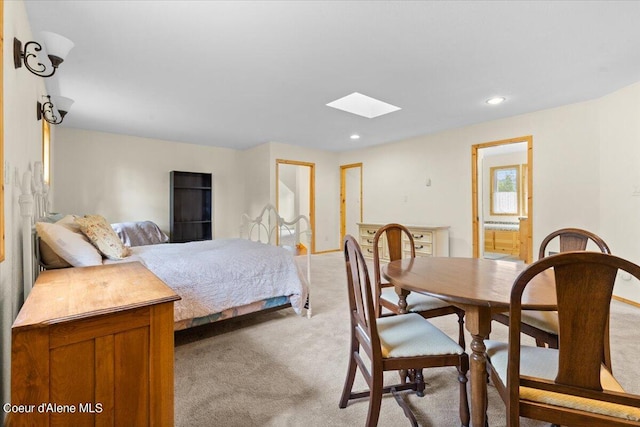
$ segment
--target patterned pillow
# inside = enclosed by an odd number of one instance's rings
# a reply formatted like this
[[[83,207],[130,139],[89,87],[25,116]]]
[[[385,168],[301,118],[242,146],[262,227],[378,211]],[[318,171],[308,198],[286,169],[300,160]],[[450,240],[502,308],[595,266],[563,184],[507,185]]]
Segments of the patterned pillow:
[[[99,215],[85,215],[84,217],[75,219],[75,222],[79,225],[82,232],[98,249],[103,255],[110,259],[117,260],[122,259],[130,255],[130,249],[125,246],[105,218]]]

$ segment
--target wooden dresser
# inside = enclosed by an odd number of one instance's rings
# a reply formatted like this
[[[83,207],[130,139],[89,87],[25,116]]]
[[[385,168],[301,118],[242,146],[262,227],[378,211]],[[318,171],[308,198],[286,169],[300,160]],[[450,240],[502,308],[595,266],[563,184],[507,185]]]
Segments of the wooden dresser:
[[[411,233],[414,239],[414,243],[416,252],[416,256],[432,256],[449,257],[449,226],[433,226],[405,225]],[[373,239],[378,229],[386,224],[366,223],[358,223],[359,227],[359,241],[364,257],[373,258]],[[388,261],[387,246],[383,238],[379,242],[379,247],[381,251],[381,260]],[[403,238],[404,256],[408,256],[410,250],[409,239]]]
[[[11,405],[22,405],[26,413],[11,412],[6,422],[10,426],[172,426],[174,421],[174,392],[173,369],[174,357],[173,302],[180,297],[139,262],[46,271],[41,274],[12,326]]]

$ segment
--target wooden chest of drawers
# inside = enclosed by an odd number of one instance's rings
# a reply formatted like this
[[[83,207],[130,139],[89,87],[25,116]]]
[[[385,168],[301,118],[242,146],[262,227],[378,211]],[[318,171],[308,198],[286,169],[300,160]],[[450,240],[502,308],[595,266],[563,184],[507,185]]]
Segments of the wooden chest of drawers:
[[[441,226],[435,227],[431,226],[405,225],[411,233],[414,239],[414,244],[416,252],[416,256],[449,256],[449,226]],[[364,257],[373,258],[373,238],[378,229],[386,224],[366,223],[359,223],[359,241]],[[383,238],[378,242],[381,255],[381,260],[388,261],[387,245]],[[404,256],[408,256],[411,250],[409,240],[405,238],[403,241],[404,252]]]
[[[173,426],[173,383],[173,302],[180,297],[139,262],[101,266],[46,271],[41,274],[12,326],[11,399],[13,405],[22,405],[31,411],[24,413],[9,413],[8,426],[47,426],[52,425],[95,426]]]

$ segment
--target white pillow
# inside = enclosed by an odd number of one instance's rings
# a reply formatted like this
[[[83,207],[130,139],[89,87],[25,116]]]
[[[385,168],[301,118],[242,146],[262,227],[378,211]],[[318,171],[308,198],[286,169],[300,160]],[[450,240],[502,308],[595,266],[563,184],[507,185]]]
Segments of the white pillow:
[[[136,222],[113,223],[111,226],[125,246],[132,247],[165,243],[169,241],[169,237],[152,221],[139,221]]]
[[[36,223],[36,230],[41,239],[57,254],[70,264],[75,267],[102,265],[102,256],[82,233],[72,231],[68,228],[62,225],[42,222]]]
[[[59,220],[55,222],[55,224],[63,226],[68,229],[74,232],[78,233],[82,233],[80,227],[80,225],[75,222],[75,219],[80,217],[81,216],[70,214],[68,214]]]

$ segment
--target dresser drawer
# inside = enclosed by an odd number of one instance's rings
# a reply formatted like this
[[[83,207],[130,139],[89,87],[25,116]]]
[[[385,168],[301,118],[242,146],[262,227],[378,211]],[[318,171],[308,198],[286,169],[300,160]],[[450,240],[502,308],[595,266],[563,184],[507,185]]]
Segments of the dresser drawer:
[[[372,240],[379,228],[380,227],[361,227],[360,230],[360,239],[362,243],[363,239],[364,238],[369,238]]]
[[[416,256],[433,256],[433,246],[431,243],[421,242],[414,241],[414,244]],[[410,256],[411,246],[409,241],[405,241],[403,246],[403,250],[406,256]]]
[[[380,227],[374,226],[370,226],[366,227],[360,227],[360,232],[359,241],[363,255],[368,258],[373,258],[373,246],[374,237],[379,228]],[[380,239],[378,243],[378,249],[381,257],[382,257],[383,245],[383,239]]]
[[[417,245],[420,243],[432,244],[433,242],[433,232],[429,230],[411,229],[413,230],[410,230],[415,243]]]

